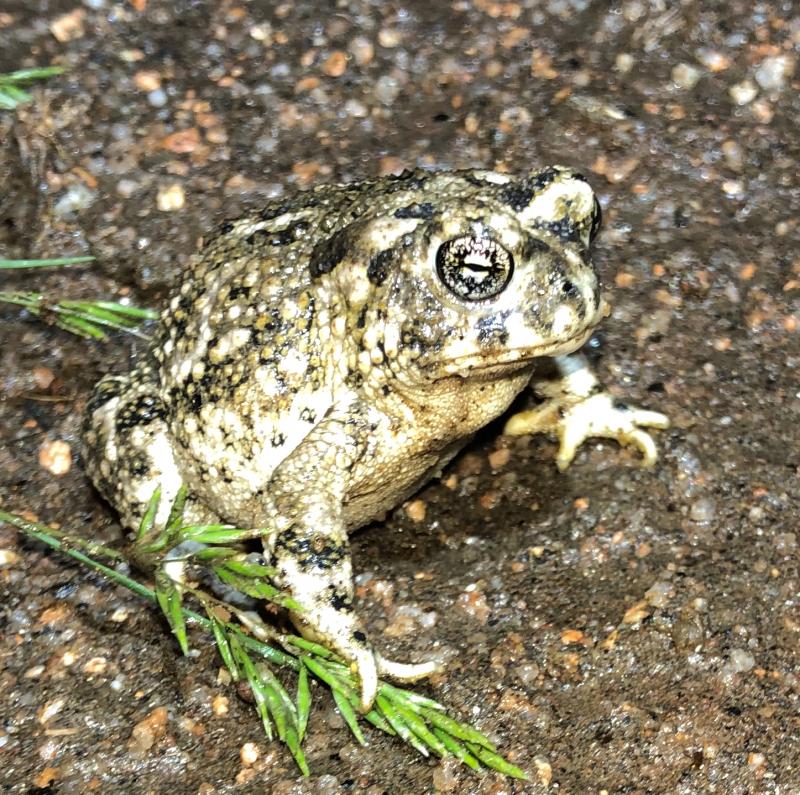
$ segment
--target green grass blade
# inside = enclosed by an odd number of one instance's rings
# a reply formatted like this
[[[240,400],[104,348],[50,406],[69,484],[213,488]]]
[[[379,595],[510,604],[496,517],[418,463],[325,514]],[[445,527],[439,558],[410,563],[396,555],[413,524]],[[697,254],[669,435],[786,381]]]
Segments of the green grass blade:
[[[363,715],[363,718],[381,731],[392,736],[396,736],[397,733],[377,709],[373,708],[367,713]]]
[[[78,335],[99,340],[107,340],[107,334],[92,321],[59,310],[58,307],[50,307],[54,312],[54,324],[64,330],[69,331]]]
[[[267,700],[263,690],[259,687],[256,668],[239,641],[238,633],[231,633],[229,641],[232,653],[239,669],[247,679],[254,697],[257,709],[261,718],[265,733],[270,741],[273,737],[272,726],[269,715]]]
[[[265,565],[253,563],[241,560],[229,560],[224,564],[227,569],[236,574],[249,578],[272,577],[277,573],[277,569]]]
[[[400,715],[389,701],[379,694],[376,698],[376,703],[380,711],[395,731],[404,741],[412,746],[422,755],[427,758],[430,754],[428,749],[417,737],[405,723]]]
[[[182,608],[182,595],[175,583],[162,571],[158,571],[156,577],[156,598],[184,655],[188,655],[189,647],[185,621]]]
[[[287,716],[285,712],[279,695],[273,686],[272,682],[264,680],[260,675],[258,670],[254,668],[255,673],[251,681],[251,686],[259,690],[263,696],[276,727],[279,739],[286,743],[287,731]]]
[[[189,540],[209,544],[217,544],[236,543],[259,536],[259,532],[225,525],[191,525],[180,528],[180,540]]]
[[[32,97],[29,93],[20,88],[20,84],[25,83],[59,74],[64,71],[62,67],[44,67],[40,68],[19,70],[11,73],[0,74],[0,109],[13,110],[21,103],[30,101]]]
[[[102,563],[73,547],[77,546],[92,549],[92,554],[105,555],[120,560],[120,554],[113,550],[103,551],[97,545],[79,538],[74,538],[39,523],[31,522],[0,508],[0,520],[20,530],[30,537],[34,538],[76,560],[91,569],[100,572],[112,581],[151,601],[157,600],[154,591],[115,569]]]
[[[157,320],[159,316],[159,312],[155,310],[115,302],[103,301],[94,301],[89,304],[99,309],[106,310],[120,316],[137,320]]]
[[[274,721],[278,724],[278,712],[285,725],[283,739],[304,775],[310,775],[301,746],[297,715],[294,702],[290,698],[283,685],[271,671],[263,665],[257,666],[262,682],[271,692],[270,707]]]
[[[302,611],[302,606],[290,597],[284,594],[278,589],[266,582],[260,580],[244,577],[229,570],[226,564],[221,564],[213,567],[213,571],[223,582],[252,597],[268,601],[298,612]]]
[[[419,716],[412,711],[399,704],[395,703],[394,707],[396,711],[402,718],[405,724],[420,740],[424,744],[440,756],[447,756],[447,749],[443,743],[438,739]]]
[[[12,110],[16,108],[18,103],[14,101],[11,97],[6,94],[2,86],[0,86],[0,110]]]
[[[7,83],[16,83],[42,79],[62,74],[65,70],[65,67],[59,66],[48,66],[46,67],[36,67],[23,69],[8,73],[0,74],[0,85]]]
[[[31,94],[17,86],[9,83],[4,83],[2,86],[2,90],[5,102],[11,105],[10,110],[20,104],[28,102],[32,99]]]
[[[240,673],[235,661],[226,632],[222,623],[215,617],[210,609],[207,609],[207,614],[209,618],[211,628],[219,654],[231,675],[234,682],[240,680]]]
[[[296,700],[296,709],[299,741],[300,739],[301,743],[305,735],[311,708],[311,694],[308,677],[307,668],[302,657],[300,658],[303,663],[299,671],[298,678]]]
[[[125,314],[117,312],[113,309],[99,305],[93,302],[64,300],[57,305],[67,312],[74,312],[78,316],[102,326],[118,329],[127,329],[139,324],[139,320],[132,318]]]
[[[140,522],[135,539],[137,543],[149,534],[153,530],[155,518],[161,498],[161,488],[159,485],[154,491],[150,499],[146,510]]]
[[[317,657],[327,660],[337,659],[335,653],[321,645],[298,636],[293,635],[286,639],[291,645],[303,650]]]
[[[0,270],[15,269],[44,268],[82,264],[94,261],[94,256],[80,256],[76,257],[43,259],[6,259],[0,258]]]
[[[483,765],[499,772],[506,776],[522,780],[529,781],[530,777],[526,772],[512,764],[499,755],[479,745],[468,744],[468,748]]]
[[[465,747],[449,734],[437,728],[433,728],[433,732],[451,755],[456,757],[462,763],[477,771],[481,769],[480,763],[467,751]]]
[[[187,497],[187,490],[185,486],[181,485],[178,490],[171,506],[165,526],[168,532],[172,533],[179,527],[183,517],[185,505]]]
[[[366,746],[367,742],[358,723],[358,719],[355,710],[345,695],[338,689],[332,688],[331,692],[341,715],[347,724],[350,730],[360,745]]]
[[[392,700],[415,707],[423,707],[435,710],[445,711],[446,707],[432,699],[416,692],[398,687],[384,682],[381,686],[384,695]]]
[[[486,736],[471,727],[458,722],[439,711],[423,708],[419,712],[429,723],[455,737],[466,742],[486,748],[487,751],[495,752],[496,748]]]
[[[198,562],[213,561],[222,558],[228,558],[236,555],[241,554],[240,550],[232,547],[218,546],[209,546],[190,553],[186,557]]]
[[[326,670],[323,663],[311,657],[302,657],[301,662],[308,667],[312,674],[329,686],[332,690],[341,688],[337,678]]]
[[[46,300],[39,292],[0,292],[0,301],[22,306],[35,316],[46,319],[63,329],[80,336],[103,340],[107,339],[106,328],[121,331],[141,337],[146,336],[137,328],[142,316],[132,314],[129,307],[123,307],[124,311],[118,311],[121,305],[117,305],[117,310],[113,312],[109,309],[111,302],[102,302],[103,307],[96,302],[80,301],[56,301]],[[145,318],[153,316],[148,310],[137,310],[146,313]]]

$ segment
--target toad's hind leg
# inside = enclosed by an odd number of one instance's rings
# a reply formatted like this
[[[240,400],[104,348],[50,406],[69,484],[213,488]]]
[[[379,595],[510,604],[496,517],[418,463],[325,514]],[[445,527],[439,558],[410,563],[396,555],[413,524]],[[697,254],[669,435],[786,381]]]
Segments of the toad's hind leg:
[[[539,407],[513,415],[506,423],[504,433],[512,436],[543,432],[556,434],[561,442],[556,462],[561,471],[567,468],[584,440],[590,437],[603,437],[640,448],[644,465],[652,465],[658,459],[655,443],[645,428],[666,429],[670,422],[664,414],[628,406],[617,401],[605,390],[591,370],[585,357],[579,353],[568,356],[560,356],[555,358],[561,377],[558,381],[534,383],[534,390],[546,399]]]
[[[175,460],[166,419],[166,411],[158,392],[154,372],[143,364],[128,376],[108,376],[97,384],[88,402],[83,425],[83,450],[86,469],[98,490],[118,512],[125,527],[133,530],[137,529],[156,489],[161,488],[161,497],[155,520],[156,526],[163,526],[182,483],[182,478]],[[213,522],[217,519],[189,495],[184,510],[184,521],[188,524]]]

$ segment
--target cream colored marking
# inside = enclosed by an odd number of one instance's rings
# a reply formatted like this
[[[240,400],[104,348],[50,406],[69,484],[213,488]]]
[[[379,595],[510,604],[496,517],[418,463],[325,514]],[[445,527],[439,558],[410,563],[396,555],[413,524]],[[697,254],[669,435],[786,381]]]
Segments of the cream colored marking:
[[[398,349],[400,340],[400,334],[399,327],[395,324],[392,323],[385,326],[384,331],[384,349],[388,357],[394,357]]]
[[[576,219],[589,216],[593,210],[595,194],[588,184],[580,180],[570,178],[555,181],[549,185],[540,193],[534,197],[530,204],[519,213],[519,221],[524,224],[536,219],[547,221],[555,221],[564,216],[564,200],[572,200],[569,210],[569,218]]]
[[[358,369],[363,375],[367,375],[371,369],[372,361],[371,356],[369,351],[363,350],[358,354]]]
[[[393,216],[376,220],[370,227],[369,241],[376,250],[380,251],[392,248],[395,244],[404,234],[412,232],[420,225],[421,219],[398,219]]]
[[[571,332],[576,328],[577,322],[577,316],[574,310],[568,305],[561,305],[555,311],[553,315],[552,326],[552,332],[555,337],[560,337]]]
[[[218,342],[209,352],[209,357],[220,361],[236,351],[250,340],[252,331],[248,328],[237,328],[231,330],[219,338]],[[187,360],[190,372],[194,368],[195,364],[202,363],[195,360]],[[182,365],[181,369],[182,373],[185,369]]]
[[[546,344],[552,340],[549,337],[545,338],[540,335],[526,322],[524,314],[518,311],[510,313],[505,322],[505,329],[508,334],[507,348],[536,348]]]
[[[296,350],[290,350],[278,364],[278,369],[283,375],[298,377],[304,375],[307,369],[308,361],[307,357]]]
[[[509,175],[494,171],[485,170],[479,170],[474,173],[477,178],[493,184],[502,185],[508,184],[512,179]]]
[[[150,438],[148,446],[148,456],[157,463],[160,470],[160,477],[155,481],[151,479],[145,479],[138,481],[133,497],[133,501],[145,504],[149,503],[157,486],[161,486],[161,496],[155,519],[156,526],[163,526],[168,518],[171,508],[181,484],[181,478],[174,463],[172,447],[165,433],[157,433]]]

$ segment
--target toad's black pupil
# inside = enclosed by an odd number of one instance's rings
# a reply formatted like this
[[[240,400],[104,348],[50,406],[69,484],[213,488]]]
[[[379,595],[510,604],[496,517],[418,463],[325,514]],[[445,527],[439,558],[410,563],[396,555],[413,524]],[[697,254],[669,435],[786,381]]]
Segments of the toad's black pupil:
[[[498,243],[489,237],[462,236],[443,243],[437,252],[436,261],[437,272],[442,282],[453,294],[462,299],[470,301],[486,300],[497,295],[505,289],[511,279],[514,265],[512,255]]]

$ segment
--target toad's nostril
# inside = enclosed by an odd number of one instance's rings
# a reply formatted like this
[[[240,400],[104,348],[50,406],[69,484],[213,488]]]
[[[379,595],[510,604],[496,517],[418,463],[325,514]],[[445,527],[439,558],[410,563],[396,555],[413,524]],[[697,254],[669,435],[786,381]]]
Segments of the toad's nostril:
[[[562,282],[562,291],[566,297],[575,298],[579,297],[579,291],[576,285],[570,280],[567,279]]]

